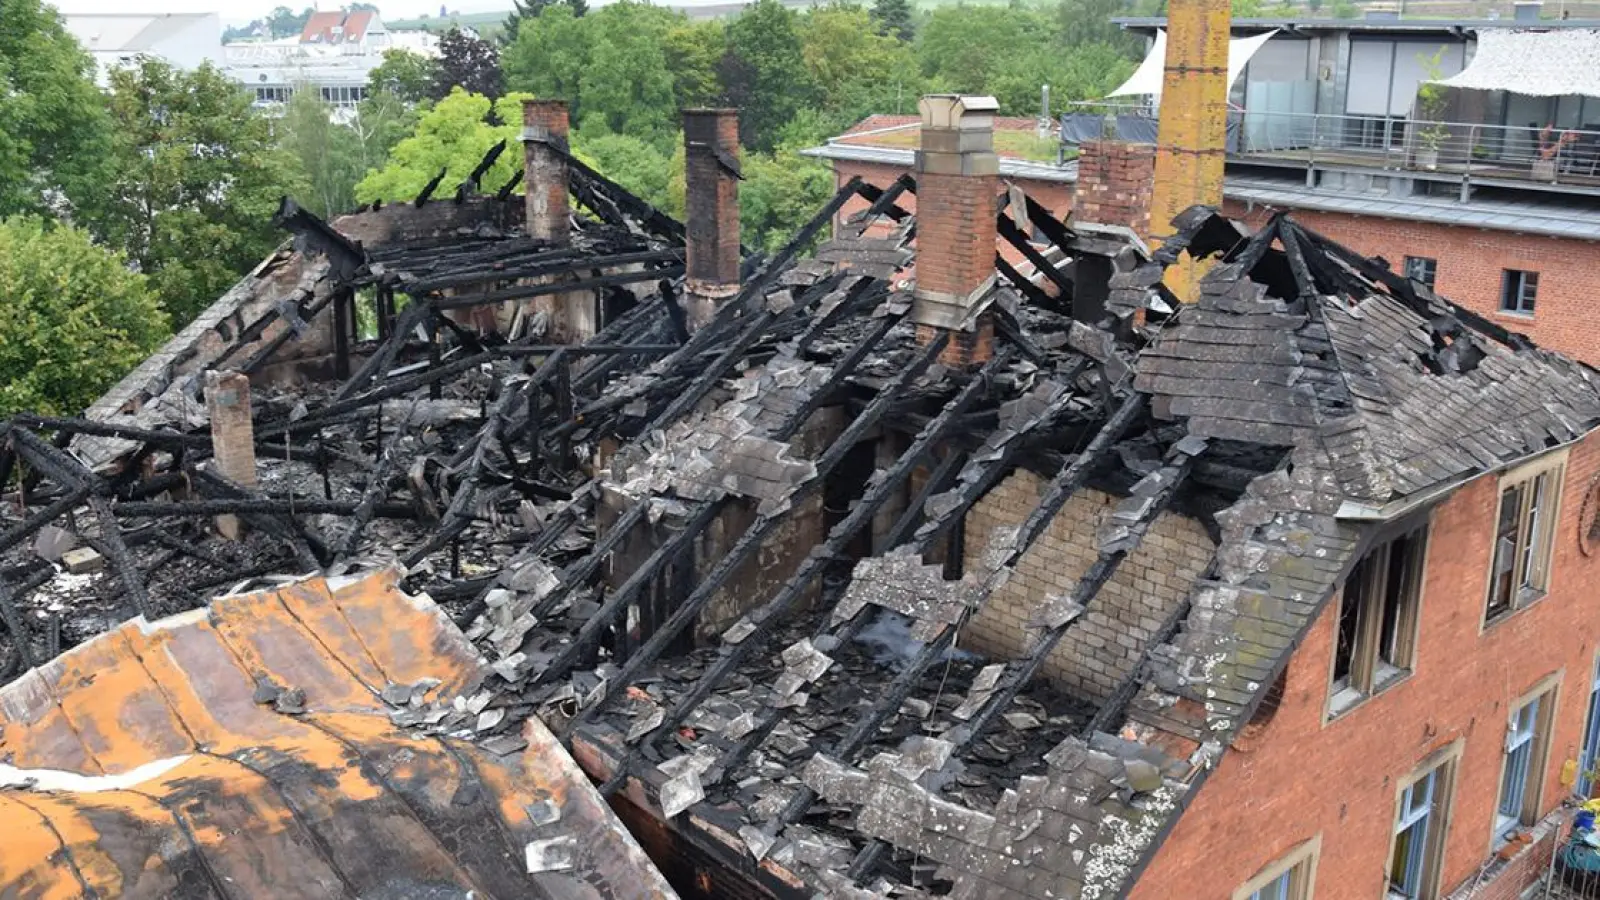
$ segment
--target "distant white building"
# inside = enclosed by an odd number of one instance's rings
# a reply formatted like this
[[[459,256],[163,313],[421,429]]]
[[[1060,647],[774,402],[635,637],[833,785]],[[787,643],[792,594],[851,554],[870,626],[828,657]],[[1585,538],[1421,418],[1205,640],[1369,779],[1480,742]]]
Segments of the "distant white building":
[[[271,106],[287,102],[295,90],[308,87],[318,90],[322,100],[338,108],[351,108],[365,98],[371,71],[383,62],[383,54],[390,49],[405,49],[431,56],[437,53],[437,37],[420,32],[390,32],[375,13],[368,11],[314,13],[299,36],[275,41],[229,44],[222,49],[227,75],[254,92],[256,105]]]
[[[222,27],[217,13],[178,13],[120,14],[76,14],[63,16],[66,28],[96,61],[96,81],[103,87],[107,85],[109,69],[146,57],[159,58],[178,68],[192,71],[208,60],[219,64],[223,61]]]

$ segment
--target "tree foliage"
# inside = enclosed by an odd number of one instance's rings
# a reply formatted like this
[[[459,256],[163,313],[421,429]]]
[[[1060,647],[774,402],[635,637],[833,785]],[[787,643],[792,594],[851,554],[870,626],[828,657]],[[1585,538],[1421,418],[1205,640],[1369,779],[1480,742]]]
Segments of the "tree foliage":
[[[52,8],[42,6],[38,0],[0,0],[0,216],[23,211],[43,211],[64,199],[77,206],[95,198],[105,171],[105,152],[109,139],[109,125],[100,96],[92,81],[93,62],[66,31]]]
[[[433,96],[436,82],[441,78],[438,61],[410,50],[395,48],[384,52],[382,62],[368,73],[369,91],[386,91],[404,102],[416,103]]]
[[[507,84],[511,90],[528,92],[541,98],[565,100],[574,105],[578,102],[580,82],[589,57],[589,26],[568,7],[558,4],[547,7],[537,18],[524,22],[514,43],[505,50],[504,65]]]
[[[913,19],[913,10],[909,0],[875,0],[872,11],[872,17],[877,26],[879,34],[892,37],[905,42],[911,41],[915,35]]]
[[[297,14],[288,7],[279,5],[266,16],[265,24],[271,37],[277,39],[296,36],[301,34],[314,11],[309,5]]]
[[[807,71],[801,42],[799,16],[777,0],[756,0],[727,25],[726,48],[719,70],[727,102],[740,109],[740,134],[745,145],[764,150],[772,148],[777,131],[799,111],[813,101],[815,92]]]
[[[516,143],[521,129],[520,103],[529,95],[517,93],[508,94],[496,101],[458,89],[420,115],[414,132],[395,144],[384,167],[370,172],[353,188],[357,202],[412,200],[442,169],[447,173],[440,186],[446,194],[468,177],[495,143],[505,139],[511,145],[485,176],[484,184],[496,189],[509,180],[520,166]]]
[[[104,207],[92,226],[109,245],[124,250],[149,280],[178,326],[190,320],[268,253],[282,238],[269,221],[283,193],[304,193],[291,156],[276,144],[267,120],[251,106],[251,97],[209,63],[192,72],[179,71],[161,60],[149,59],[112,71],[110,105],[114,126],[112,161],[115,170]]]
[[[717,69],[726,47],[726,37],[722,23],[714,19],[693,21],[684,18],[670,26],[662,36],[662,47],[667,67],[672,76],[675,105],[680,109],[710,106],[721,101],[722,90]]]
[[[84,231],[38,218],[18,216],[0,220],[0,283],[5,285],[6,302],[0,305],[0,416],[26,410],[50,414],[78,414],[167,337],[167,318],[142,276],[131,271],[122,255],[97,247]]]
[[[508,82],[512,88],[541,96],[568,100],[571,119],[589,129],[602,128],[662,144],[675,126],[680,101],[680,80],[668,64],[669,51],[686,67],[703,63],[704,43],[698,32],[686,31],[687,19],[681,14],[634,0],[621,0],[580,19],[570,8],[553,4],[520,29],[517,42],[505,51]],[[687,68],[681,81],[684,94],[706,89],[704,74]],[[675,43],[668,37],[681,31]]]
[[[457,88],[491,98],[498,98],[504,90],[498,51],[491,42],[474,36],[456,27],[452,27],[439,40],[439,51],[431,95],[435,99],[441,99]]]
[[[380,90],[373,93],[344,121],[336,121],[332,107],[319,100],[314,90],[297,90],[275,124],[280,145],[297,159],[307,193],[297,198],[306,208],[326,219],[351,211],[357,204],[354,187],[367,173],[383,165],[391,148],[407,133],[412,113],[394,94]]]
[[[513,0],[514,8],[502,24],[498,39],[502,46],[509,46],[515,43],[523,23],[536,18],[546,9],[553,6],[567,6],[577,18],[589,12],[586,0]]]
[[[841,3],[813,9],[802,21],[802,54],[808,78],[817,88],[818,97],[824,109],[840,109],[849,103],[853,94],[872,86],[893,83],[916,70],[911,48],[896,38],[880,35],[875,28],[870,14],[862,7]]]

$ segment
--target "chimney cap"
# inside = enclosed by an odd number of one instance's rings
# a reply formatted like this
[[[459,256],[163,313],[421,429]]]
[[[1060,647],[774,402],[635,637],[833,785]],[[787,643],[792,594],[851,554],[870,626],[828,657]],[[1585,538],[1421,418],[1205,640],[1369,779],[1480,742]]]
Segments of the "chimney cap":
[[[976,118],[971,124],[980,127],[991,122],[999,108],[997,100],[993,96],[946,94],[928,94],[919,99],[919,109],[923,127],[959,129],[969,115]]]

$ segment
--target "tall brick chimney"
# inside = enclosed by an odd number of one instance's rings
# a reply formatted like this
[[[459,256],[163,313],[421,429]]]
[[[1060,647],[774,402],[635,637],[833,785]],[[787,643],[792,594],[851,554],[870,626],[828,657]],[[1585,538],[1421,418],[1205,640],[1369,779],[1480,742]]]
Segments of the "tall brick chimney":
[[[1078,159],[1078,175],[1072,207],[1072,220],[1081,222],[1128,227],[1143,238],[1149,235],[1151,210],[1150,203],[1154,179],[1156,149],[1154,145],[1104,140],[1083,142]]]
[[[974,307],[995,277],[997,197],[1000,189],[997,155],[993,152],[993,124],[998,105],[994,98],[952,95],[927,95],[918,102],[923,124],[915,164],[917,186],[916,237],[917,247],[915,300],[912,313],[920,341],[929,341],[942,329],[956,331],[939,360],[950,367],[962,367],[986,361],[992,354],[993,322],[987,315],[973,316]]]
[[[738,199],[739,143],[737,113],[731,109],[687,109],[682,112],[686,157],[686,319],[691,331],[710,322],[719,306],[738,293],[740,286],[740,223]]]
[[[565,245],[570,238],[570,214],[567,164],[563,156],[555,150],[567,151],[569,128],[567,103],[557,100],[525,100],[523,104],[523,130],[521,136],[525,148],[526,226],[530,237]]]

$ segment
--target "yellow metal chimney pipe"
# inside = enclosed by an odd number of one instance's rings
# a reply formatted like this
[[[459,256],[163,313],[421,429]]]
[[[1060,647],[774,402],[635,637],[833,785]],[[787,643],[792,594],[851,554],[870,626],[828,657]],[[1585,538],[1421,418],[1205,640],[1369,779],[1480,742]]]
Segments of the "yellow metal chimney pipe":
[[[1169,0],[1166,51],[1150,219],[1151,243],[1160,244],[1172,235],[1171,220],[1194,204],[1221,206],[1226,140],[1230,14],[1230,0]],[[1165,283],[1183,302],[1192,302],[1197,298],[1200,270],[1186,254],[1168,271]]]

